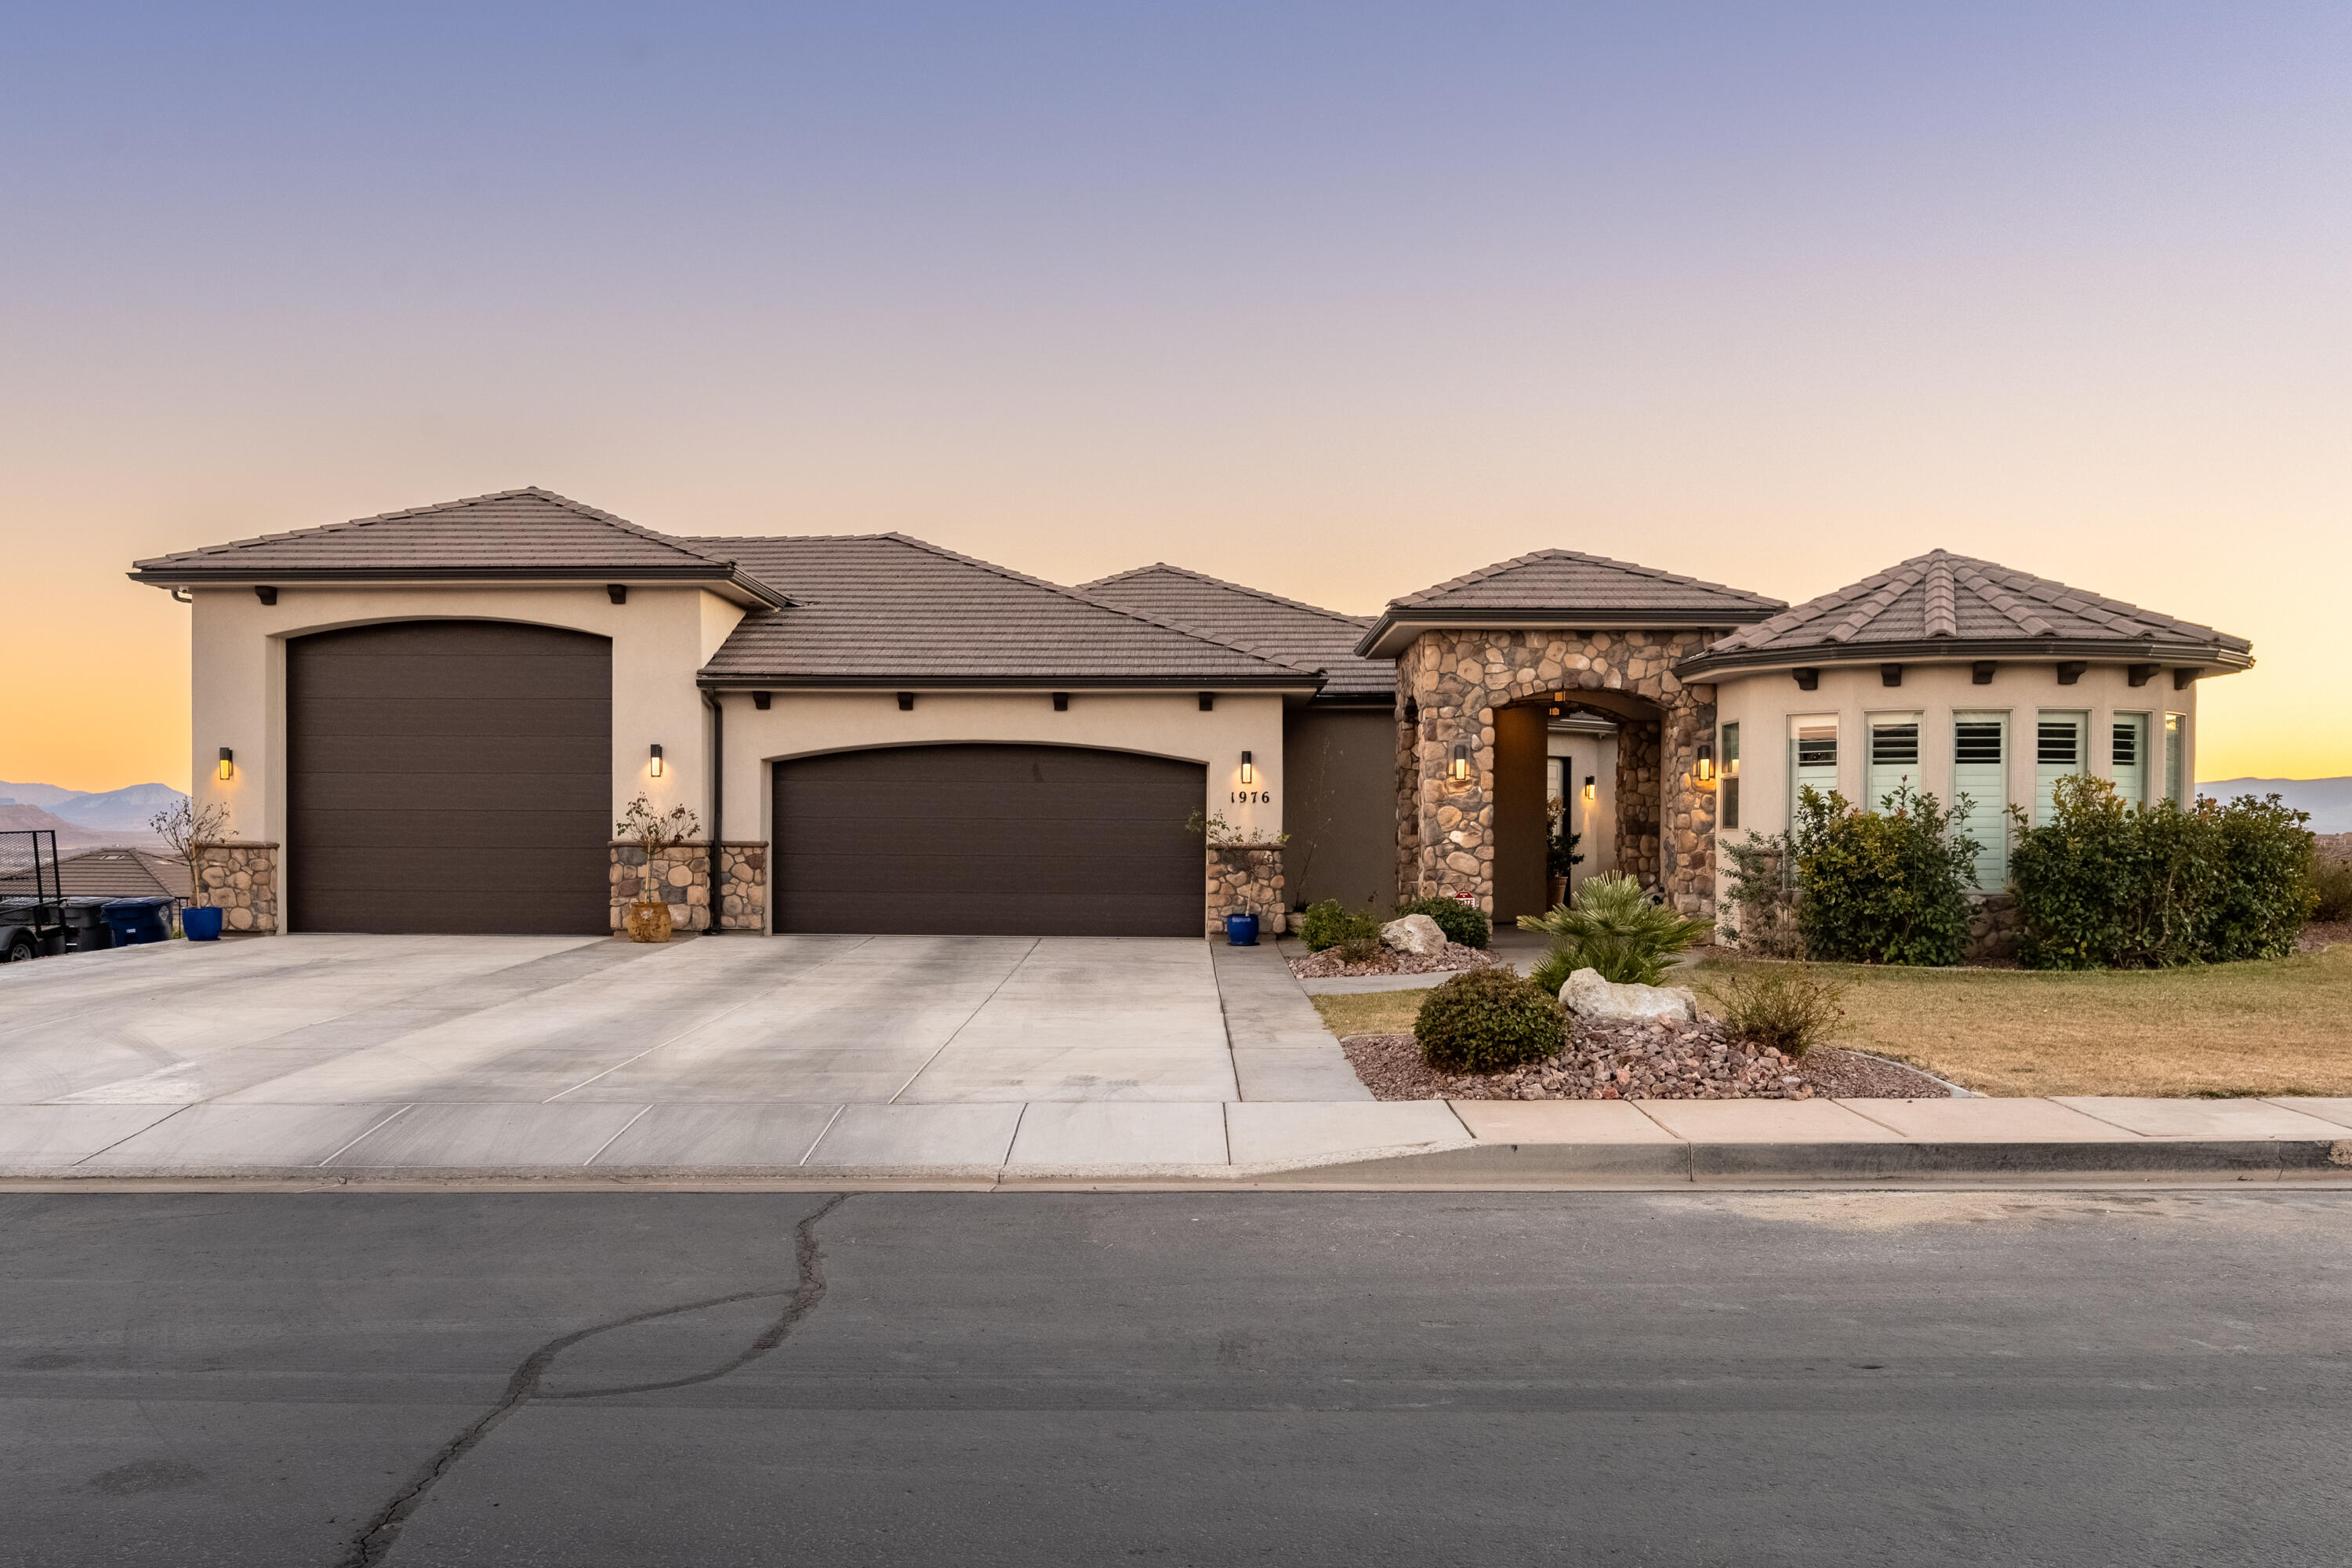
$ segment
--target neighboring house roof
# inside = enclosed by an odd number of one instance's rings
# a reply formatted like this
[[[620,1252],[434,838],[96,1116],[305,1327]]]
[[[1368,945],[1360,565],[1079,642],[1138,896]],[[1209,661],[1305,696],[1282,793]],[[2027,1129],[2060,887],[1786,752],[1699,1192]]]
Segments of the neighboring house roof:
[[[1906,658],[2074,656],[2247,668],[2252,662],[2248,640],[1988,562],[1938,549],[1800,605],[1727,637],[1676,668],[1685,679],[1722,669],[1860,660],[1898,662]]]
[[[1372,621],[1298,602],[1161,562],[1081,584],[1080,591],[1093,597],[1204,632],[1304,669],[1326,671],[1328,678],[1318,699],[1393,699],[1396,679],[1393,661],[1362,658],[1353,650]]]
[[[1360,655],[1393,658],[1424,630],[1447,626],[1732,627],[1746,625],[1786,608],[1785,602],[1708,582],[1578,552],[1549,548],[1507,560],[1391,601],[1358,646]]]
[[[705,685],[730,687],[938,687],[963,685],[1255,687],[1312,690],[1319,677],[1220,637],[897,533],[847,536],[751,537],[685,542],[727,552],[792,595],[789,607],[747,616],[699,675]]]
[[[130,848],[99,847],[62,857],[56,862],[60,897],[128,897],[166,894],[184,900],[189,897],[189,876],[185,863],[172,858]],[[34,875],[26,872],[0,879],[0,897],[36,893]]]
[[[782,605],[784,597],[741,571],[735,563],[589,506],[537,488],[525,488],[198,549],[134,563],[133,581],[174,586],[211,583],[267,584],[332,581],[583,580],[632,582],[694,582],[730,585],[747,602]]]

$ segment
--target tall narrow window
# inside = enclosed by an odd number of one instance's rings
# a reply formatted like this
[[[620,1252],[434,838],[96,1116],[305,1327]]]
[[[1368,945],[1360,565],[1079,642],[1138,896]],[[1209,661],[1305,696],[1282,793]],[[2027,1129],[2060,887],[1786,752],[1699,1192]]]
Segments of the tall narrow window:
[[[1956,812],[1965,801],[1961,827],[1979,847],[1974,864],[1980,889],[1999,893],[2006,885],[2007,841],[2007,716],[2000,713],[1955,713],[1953,788]]]
[[[1722,726],[1720,784],[1720,827],[1727,829],[1738,829],[1739,826],[1739,724],[1735,722]]]
[[[1919,783],[1919,721],[1917,714],[1898,716],[1873,716],[1869,721],[1870,750],[1868,786],[1864,808],[1874,811],[1885,810],[1885,798],[1902,784],[1916,789]]]
[[[1803,789],[1811,788],[1825,795],[1836,789],[1838,768],[1838,722],[1835,714],[1791,718],[1790,725],[1791,786],[1790,792],[1790,817],[1793,825]]]
[[[2060,778],[2084,772],[2084,736],[2087,721],[2084,714],[2044,711],[2040,714],[2037,726],[2035,823],[2048,823],[2053,813],[2054,786]]]
[[[2111,774],[2119,798],[2135,805],[2147,803],[2147,785],[2149,775],[2147,754],[2147,718],[2145,714],[2116,714],[2113,719],[2110,758]]]
[[[2166,797],[2185,809],[2189,803],[2187,796],[2186,739],[2185,715],[2168,712],[2164,720],[2165,738]]]

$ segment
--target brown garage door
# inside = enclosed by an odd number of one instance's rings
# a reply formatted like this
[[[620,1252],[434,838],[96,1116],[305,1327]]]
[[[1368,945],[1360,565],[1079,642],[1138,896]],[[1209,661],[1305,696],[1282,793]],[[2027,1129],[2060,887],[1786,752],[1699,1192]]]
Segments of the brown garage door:
[[[611,658],[608,639],[552,628],[479,621],[412,621],[316,634],[288,645],[289,926],[310,931],[596,934],[606,931],[611,792]]]
[[[969,744],[878,749],[794,760],[773,767],[777,930],[792,931],[1199,936],[1205,905],[1202,840],[1183,826],[1205,797],[1205,766],[1117,752],[1045,746]]]

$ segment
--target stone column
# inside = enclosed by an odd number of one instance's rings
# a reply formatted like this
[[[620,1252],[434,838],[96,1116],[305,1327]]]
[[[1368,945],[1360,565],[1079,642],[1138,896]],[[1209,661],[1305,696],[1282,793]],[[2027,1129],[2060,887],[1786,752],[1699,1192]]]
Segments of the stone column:
[[[194,904],[223,910],[225,931],[253,934],[277,934],[280,929],[278,861],[279,846],[276,841],[216,841],[196,845],[197,887],[192,889]]]
[[[718,925],[719,932],[761,932],[765,930],[767,903],[766,871],[768,847],[764,841],[722,841],[719,848],[719,876],[717,892]]]

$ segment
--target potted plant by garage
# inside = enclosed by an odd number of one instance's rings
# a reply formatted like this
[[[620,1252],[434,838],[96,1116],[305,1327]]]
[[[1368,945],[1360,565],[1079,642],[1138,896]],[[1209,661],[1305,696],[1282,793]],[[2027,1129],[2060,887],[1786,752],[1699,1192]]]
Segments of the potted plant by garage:
[[[184,936],[194,941],[217,941],[223,929],[224,910],[202,903],[205,896],[201,876],[202,846],[218,839],[226,831],[230,816],[226,806],[215,803],[196,805],[191,798],[182,798],[168,809],[151,818],[150,828],[166,842],[173,853],[188,868],[190,899],[179,920]]]
[[[628,907],[624,927],[632,942],[667,942],[675,925],[669,904],[659,896],[660,858],[664,851],[698,837],[699,830],[697,816],[681,805],[666,814],[658,813],[643,795],[630,805],[616,826],[616,837],[635,847],[644,856],[638,899]]]
[[[1556,909],[1564,906],[1568,900],[1571,868],[1582,861],[1583,856],[1576,850],[1581,836],[1569,829],[1568,802],[1556,796],[1547,804],[1551,822],[1547,837],[1548,907]]]

